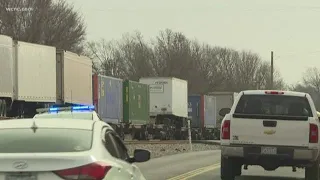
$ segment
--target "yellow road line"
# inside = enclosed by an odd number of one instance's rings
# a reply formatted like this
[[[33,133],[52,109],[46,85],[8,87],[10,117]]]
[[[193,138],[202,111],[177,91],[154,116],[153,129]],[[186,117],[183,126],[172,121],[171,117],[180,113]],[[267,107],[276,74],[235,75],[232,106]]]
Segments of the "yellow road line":
[[[202,171],[203,172],[199,172],[187,177],[185,180],[186,180],[193,177],[197,176],[206,172],[214,170],[220,168],[220,165],[216,165],[216,166],[211,167]]]
[[[216,163],[218,164],[214,164],[209,166],[204,167],[191,171],[188,172],[171,178],[166,180],[185,180],[187,179],[198,175],[209,171],[212,170],[216,169],[220,167],[220,163]]]

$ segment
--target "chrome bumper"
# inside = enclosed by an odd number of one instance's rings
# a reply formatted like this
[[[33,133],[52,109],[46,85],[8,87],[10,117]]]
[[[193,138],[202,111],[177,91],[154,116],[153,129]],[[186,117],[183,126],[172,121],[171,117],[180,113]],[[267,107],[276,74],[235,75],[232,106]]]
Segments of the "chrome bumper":
[[[278,150],[281,149],[281,152],[270,156],[282,156],[295,160],[308,160],[313,161],[317,159],[318,155],[319,154],[317,149],[308,149],[293,147],[280,147],[274,146],[272,147],[277,147]],[[241,157],[260,156],[267,156],[265,155],[260,153],[261,146],[221,146],[221,154],[222,156],[231,157]]]

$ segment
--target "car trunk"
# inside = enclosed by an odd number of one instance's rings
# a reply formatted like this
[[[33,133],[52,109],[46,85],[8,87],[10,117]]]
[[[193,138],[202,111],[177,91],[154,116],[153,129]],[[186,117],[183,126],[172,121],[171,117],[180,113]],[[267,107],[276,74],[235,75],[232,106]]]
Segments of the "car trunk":
[[[25,180],[23,179],[33,180],[37,179],[58,180],[63,179],[56,175],[53,171],[61,170],[70,168],[77,167],[92,163],[94,161],[88,153],[36,153],[38,154],[30,153],[4,153],[0,155],[1,162],[0,163],[0,179],[13,180],[20,179]]]

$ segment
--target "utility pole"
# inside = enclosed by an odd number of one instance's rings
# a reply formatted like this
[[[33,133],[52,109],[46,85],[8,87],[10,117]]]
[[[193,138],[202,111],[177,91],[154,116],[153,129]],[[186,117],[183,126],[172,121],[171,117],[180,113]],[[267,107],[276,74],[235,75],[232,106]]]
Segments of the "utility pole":
[[[270,80],[271,81],[270,84],[272,90],[273,88],[273,76],[274,72],[273,74],[274,69],[273,56],[273,51],[271,51],[271,73],[270,77],[271,75]]]

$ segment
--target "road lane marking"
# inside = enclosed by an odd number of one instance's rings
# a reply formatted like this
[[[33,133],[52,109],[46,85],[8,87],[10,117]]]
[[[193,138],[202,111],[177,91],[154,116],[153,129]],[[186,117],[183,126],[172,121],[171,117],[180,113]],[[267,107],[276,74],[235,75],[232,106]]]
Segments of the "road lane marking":
[[[203,173],[211,170],[216,169],[220,167],[220,163],[218,163],[216,164],[204,167],[191,171],[188,172],[169,179],[166,180],[184,180],[188,178],[190,178]]]
[[[216,169],[220,167],[220,163],[216,163],[218,164],[215,164],[208,166],[196,169],[180,175],[167,179],[168,180],[185,180],[187,179],[198,175],[209,171],[212,170]]]
[[[184,179],[186,180],[193,177],[197,176],[210,171],[220,168],[220,165],[216,165],[216,166],[211,167],[202,171],[203,172],[199,172],[187,177],[187,178]]]

